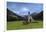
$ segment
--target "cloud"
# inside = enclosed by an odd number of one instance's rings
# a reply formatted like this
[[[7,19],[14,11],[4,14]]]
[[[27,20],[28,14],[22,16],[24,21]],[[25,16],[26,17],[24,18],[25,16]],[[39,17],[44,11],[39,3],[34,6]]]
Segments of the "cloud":
[[[19,14],[20,15],[27,15],[28,13],[29,10],[31,12],[29,13],[38,12],[42,11],[43,7],[43,4],[33,3],[24,3],[12,2],[8,2],[7,7],[11,9],[10,10],[14,12],[15,13]]]

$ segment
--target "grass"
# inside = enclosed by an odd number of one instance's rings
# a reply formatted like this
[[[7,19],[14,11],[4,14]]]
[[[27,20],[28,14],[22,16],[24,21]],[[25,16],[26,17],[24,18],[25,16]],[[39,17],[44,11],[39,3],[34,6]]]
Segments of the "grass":
[[[26,25],[23,24],[22,21],[14,21],[12,22],[8,22],[7,25],[7,29],[10,30],[22,29],[31,29],[36,28],[34,29],[39,28],[43,28],[43,22],[41,21],[36,21]]]

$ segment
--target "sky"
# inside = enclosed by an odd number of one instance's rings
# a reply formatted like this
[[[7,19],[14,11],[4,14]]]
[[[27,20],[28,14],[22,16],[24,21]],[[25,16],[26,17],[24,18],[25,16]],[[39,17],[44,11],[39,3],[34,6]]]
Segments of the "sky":
[[[30,14],[34,13],[34,12],[38,13],[42,11],[43,9],[43,4],[41,3],[29,3],[17,2],[7,2],[7,8],[11,10],[13,12],[19,15],[28,15],[28,12],[30,12]]]

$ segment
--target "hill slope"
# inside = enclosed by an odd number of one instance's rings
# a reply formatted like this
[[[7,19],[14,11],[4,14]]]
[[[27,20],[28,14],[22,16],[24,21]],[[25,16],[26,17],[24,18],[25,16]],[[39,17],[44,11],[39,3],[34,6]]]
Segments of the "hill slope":
[[[24,18],[20,16],[15,13],[14,13],[7,8],[7,21],[17,20],[18,19],[19,20]]]

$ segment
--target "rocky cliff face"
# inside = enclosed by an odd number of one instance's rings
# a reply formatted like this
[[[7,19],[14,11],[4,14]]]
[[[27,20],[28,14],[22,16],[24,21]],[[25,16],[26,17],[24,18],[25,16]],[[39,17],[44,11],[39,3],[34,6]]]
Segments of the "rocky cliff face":
[[[23,20],[25,18],[23,17],[22,17],[11,11],[7,8],[7,21],[18,20]]]
[[[32,17],[35,19],[39,19],[43,20],[43,11],[41,11],[41,12],[34,16]]]

